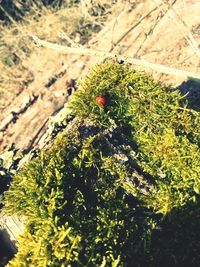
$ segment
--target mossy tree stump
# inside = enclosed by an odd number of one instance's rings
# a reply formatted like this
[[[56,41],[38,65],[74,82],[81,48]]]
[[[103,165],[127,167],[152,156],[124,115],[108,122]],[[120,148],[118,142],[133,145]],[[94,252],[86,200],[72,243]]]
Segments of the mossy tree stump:
[[[132,266],[133,262],[138,266],[180,266],[189,266],[197,266],[199,259],[198,251],[200,244],[197,231],[199,224],[198,220],[200,185],[199,181],[200,163],[200,114],[188,106],[186,98],[178,90],[166,88],[143,73],[134,71],[128,66],[108,61],[96,67],[75,92],[66,108],[62,112],[63,116],[59,123],[42,138],[38,148],[42,150],[36,155],[15,174],[10,188],[5,194],[5,212],[26,217],[26,226],[19,245],[18,253],[8,266],[61,266]],[[105,100],[99,103],[96,98]],[[190,233],[195,229],[195,234]]]

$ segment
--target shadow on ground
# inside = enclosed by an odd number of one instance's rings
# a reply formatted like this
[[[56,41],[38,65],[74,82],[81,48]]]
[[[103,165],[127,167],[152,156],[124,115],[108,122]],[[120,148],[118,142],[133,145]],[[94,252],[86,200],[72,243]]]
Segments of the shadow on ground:
[[[200,213],[200,202],[199,200],[195,203],[189,203],[185,206],[176,209],[171,212],[163,221],[160,225],[159,229],[153,231],[151,244],[149,254],[152,259],[152,266],[157,267],[195,267],[200,266]]]
[[[183,95],[187,94],[188,103],[190,107],[198,111],[200,111],[200,81],[189,80],[184,82],[178,87],[178,88]]]
[[[3,267],[7,265],[5,264],[7,264],[9,260],[13,258],[13,251],[7,246],[3,237],[3,231],[0,231],[0,267]]]

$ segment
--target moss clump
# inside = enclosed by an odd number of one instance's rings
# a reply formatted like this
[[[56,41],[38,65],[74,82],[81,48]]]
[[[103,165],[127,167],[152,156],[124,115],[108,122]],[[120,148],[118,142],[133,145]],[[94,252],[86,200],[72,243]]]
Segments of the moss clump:
[[[181,242],[188,240],[196,244],[194,249],[200,248],[200,244],[190,232],[186,230],[187,236],[183,234],[185,223],[181,223],[180,216],[187,221],[194,215],[199,202],[200,185],[198,176],[200,163],[200,155],[199,151],[200,135],[199,113],[189,108],[186,99],[176,90],[166,88],[143,73],[133,71],[130,67],[109,61],[97,66],[85,80],[81,82],[78,91],[73,95],[69,104],[73,117],[78,118],[76,128],[60,135],[50,150],[42,152],[38,157],[27,164],[14,178],[10,189],[5,196],[5,209],[11,214],[16,213],[26,217],[27,227],[19,245],[19,251],[14,259],[10,262],[10,266],[133,266],[133,262],[138,266],[160,266],[163,257],[168,257],[170,266],[183,266],[189,261],[189,249],[177,250]],[[94,101],[99,95],[104,96],[106,104],[100,106]],[[191,266],[195,266],[198,261],[198,254],[194,253]],[[187,257],[181,257],[184,250],[188,250]],[[177,239],[170,238],[168,233],[176,235]],[[165,241],[166,245],[155,245]],[[200,225],[197,221],[195,229]]]
[[[72,139],[66,135],[62,135],[57,140],[52,148],[48,151],[41,153],[39,157],[29,163],[14,179],[11,188],[6,194],[6,208],[7,212],[25,216],[28,221],[28,225],[19,245],[19,251],[15,259],[8,266],[100,266],[104,264],[108,266],[130,266],[133,258],[137,256],[143,243],[143,237],[149,233],[153,225],[153,219],[144,217],[145,209],[132,197],[127,195],[125,191],[120,186],[120,177],[115,174],[111,175],[104,162],[109,158],[106,151],[98,149],[104,143],[97,134],[82,141],[76,136]]]
[[[160,83],[154,81],[144,73],[136,72],[132,71],[128,66],[122,66],[111,62],[107,62],[96,67],[80,86],[80,88],[74,97],[71,104],[75,114],[83,117],[88,117],[96,123],[106,128],[114,120],[118,126],[126,125],[131,131],[130,142],[137,144],[137,161],[139,165],[144,171],[152,176],[155,184],[155,191],[143,201],[150,207],[153,207],[155,211],[165,214],[170,211],[173,207],[178,207],[185,204],[191,200],[195,201],[196,197],[200,192],[199,174],[200,170],[200,155],[199,151],[200,139],[200,117],[199,113],[189,108],[186,100],[178,91],[163,87]],[[95,104],[94,98],[98,95],[105,95],[108,104],[104,109]]]

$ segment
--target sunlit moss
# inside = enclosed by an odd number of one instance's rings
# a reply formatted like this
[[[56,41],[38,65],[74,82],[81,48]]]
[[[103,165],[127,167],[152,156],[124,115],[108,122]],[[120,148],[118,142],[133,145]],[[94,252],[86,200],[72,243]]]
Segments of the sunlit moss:
[[[5,196],[5,210],[11,214],[16,213],[27,218],[27,228],[19,244],[19,252],[9,266],[132,266],[133,262],[138,266],[158,266],[161,257],[167,253],[167,248],[163,245],[163,252],[159,250],[155,243],[151,243],[152,238],[159,227],[169,223],[173,220],[176,209],[188,210],[187,205],[196,205],[200,191],[199,179],[200,163],[199,143],[200,137],[199,113],[187,107],[187,100],[176,90],[164,87],[146,74],[134,71],[128,66],[108,61],[95,67],[86,79],[80,83],[79,88],[70,100],[69,107],[74,117],[79,117],[75,128],[61,134],[54,143],[51,149],[41,152],[39,156],[30,162],[14,177],[10,189]],[[133,175],[135,168],[147,184],[150,183],[150,189],[144,192]],[[105,98],[105,105],[99,106],[95,99],[100,95]],[[117,137],[110,137],[111,146],[106,137],[113,133],[114,129],[119,132]],[[179,236],[180,228],[175,229],[173,224],[174,231]],[[96,131],[91,131],[88,121]],[[179,266],[174,259],[172,266]],[[177,256],[173,247],[173,257]],[[87,134],[83,133],[83,129],[87,129]],[[194,263],[199,259],[194,257]],[[124,158],[120,155],[124,153]]]

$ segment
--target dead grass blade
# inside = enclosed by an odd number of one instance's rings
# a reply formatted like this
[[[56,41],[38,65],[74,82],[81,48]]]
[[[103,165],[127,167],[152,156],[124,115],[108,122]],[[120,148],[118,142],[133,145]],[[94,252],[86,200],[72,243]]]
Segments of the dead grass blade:
[[[197,43],[190,30],[187,24],[186,23],[176,11],[173,7],[173,5],[171,5],[168,3],[162,0],[161,1],[165,7],[169,9],[168,14],[171,19],[172,19],[176,26],[178,26],[182,33],[184,37],[187,41],[188,43],[197,55],[199,58],[200,56],[200,51],[198,47]]]
[[[58,31],[58,36],[63,39],[64,39],[73,47],[81,47],[81,45],[72,40],[67,34],[62,31],[60,31],[59,33]]]
[[[126,32],[123,33],[120,37],[115,43],[113,41],[112,47],[109,52],[112,52],[113,50],[125,37],[139,25],[143,20],[149,16],[161,6],[163,4],[159,4],[161,5],[157,6],[147,13],[141,17],[141,19],[129,28],[128,28]]]

